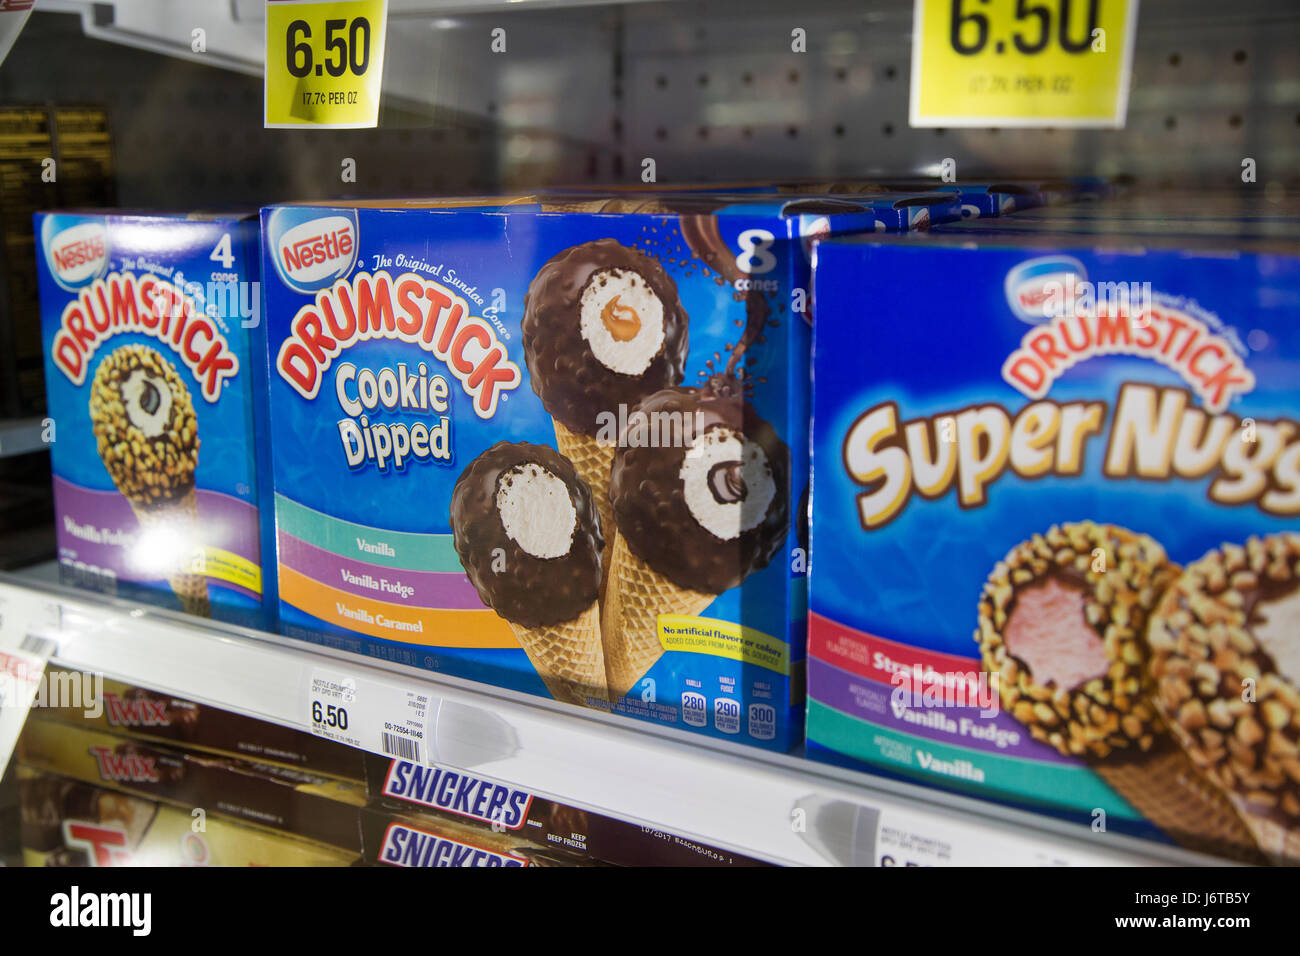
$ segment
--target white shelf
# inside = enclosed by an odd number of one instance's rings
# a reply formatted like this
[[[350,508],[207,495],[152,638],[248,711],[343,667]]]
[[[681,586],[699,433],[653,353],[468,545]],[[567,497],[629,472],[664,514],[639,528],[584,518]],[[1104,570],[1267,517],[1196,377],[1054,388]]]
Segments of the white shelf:
[[[1123,865],[1220,862],[1187,852],[824,765],[711,740],[342,653],[331,652],[277,636],[192,619],[60,587],[47,566],[21,575],[0,575],[0,649],[16,647],[30,634],[56,642],[55,661],[308,731],[307,688],[313,673],[323,669],[355,679],[370,694],[398,703],[409,689],[430,695],[428,742],[438,762],[506,781],[546,796],[781,864],[877,864],[886,853],[897,861],[970,865]],[[912,835],[913,851],[885,845],[898,833]],[[920,848],[928,842],[947,847],[946,859]]]

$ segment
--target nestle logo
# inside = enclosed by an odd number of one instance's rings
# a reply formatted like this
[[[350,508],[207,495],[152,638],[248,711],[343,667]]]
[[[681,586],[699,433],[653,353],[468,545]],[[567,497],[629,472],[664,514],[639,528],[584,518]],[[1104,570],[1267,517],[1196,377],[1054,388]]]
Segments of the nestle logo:
[[[294,273],[299,273],[316,265],[346,257],[350,258],[353,248],[353,237],[349,227],[298,240],[291,245],[280,247],[285,268]]]
[[[88,284],[105,271],[109,252],[106,227],[102,222],[83,221],[48,236],[46,245],[50,269],[57,283],[64,288],[73,291]]]
[[[1040,287],[1019,291],[1019,301],[1027,308],[1032,308],[1041,306],[1050,297],[1050,290],[1044,287]]]
[[[282,280],[296,291],[310,294],[326,287],[351,273],[358,251],[358,233],[355,215],[339,213],[302,220],[303,209],[277,209],[268,220],[268,237],[270,246],[274,251],[274,264]]]
[[[86,263],[95,261],[103,257],[106,251],[102,236],[75,241],[53,250],[52,254],[57,268],[61,273],[65,274],[70,270]]]
[[[1079,260],[1068,256],[1045,256],[1023,262],[1009,270],[1004,283],[1004,290],[1009,307],[1018,319],[1029,324],[1041,324],[1047,317],[1043,308],[1068,283],[1086,280],[1086,269]]]

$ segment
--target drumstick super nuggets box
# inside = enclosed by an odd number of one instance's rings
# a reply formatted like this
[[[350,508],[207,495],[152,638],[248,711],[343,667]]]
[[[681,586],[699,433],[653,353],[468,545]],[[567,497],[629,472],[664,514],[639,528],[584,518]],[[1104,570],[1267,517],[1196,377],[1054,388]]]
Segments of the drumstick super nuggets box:
[[[802,505],[806,482],[809,239],[828,232],[874,229],[878,217],[867,203],[774,199],[586,195],[574,198],[273,207],[263,210],[273,458],[283,627],[287,634],[444,673],[783,750],[798,741],[805,609]]]
[[[1240,858],[1295,859],[1300,853],[1300,338],[1294,310],[1300,290],[1300,249],[1293,243],[1199,240],[1149,226],[1139,235],[1030,237],[964,230],[943,239],[822,243],[817,247],[808,733],[809,755],[1045,811],[1097,830],[1134,832]]]

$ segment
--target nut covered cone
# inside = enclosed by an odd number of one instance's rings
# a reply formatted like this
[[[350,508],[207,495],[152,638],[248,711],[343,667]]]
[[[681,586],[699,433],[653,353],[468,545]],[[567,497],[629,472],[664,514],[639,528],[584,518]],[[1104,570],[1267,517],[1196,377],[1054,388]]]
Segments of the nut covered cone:
[[[681,588],[656,572],[631,552],[624,537],[616,533],[613,546],[605,549],[610,558],[602,622],[606,666],[610,688],[616,699],[623,697],[655,663],[664,652],[658,634],[658,617],[662,614],[696,616],[715,599],[716,595]]]
[[[196,491],[191,487],[184,495],[169,502],[146,505],[131,499],[131,504],[139,523],[142,534],[161,530],[186,542],[196,542],[199,525]],[[206,578],[203,574],[192,572],[192,546],[185,551],[176,568],[167,575],[170,585],[186,612],[200,617],[211,617]]]
[[[550,692],[555,699],[584,706],[599,706],[608,700],[604,657],[600,629],[599,605],[594,603],[575,619],[544,627],[528,628],[513,622],[508,622],[517,639]]]
[[[1149,753],[1117,753],[1093,765],[1094,771],[1149,820],[1185,848],[1252,863],[1264,862],[1256,847],[1256,842],[1234,804],[1216,787],[1202,776],[1182,750],[1165,735]]]

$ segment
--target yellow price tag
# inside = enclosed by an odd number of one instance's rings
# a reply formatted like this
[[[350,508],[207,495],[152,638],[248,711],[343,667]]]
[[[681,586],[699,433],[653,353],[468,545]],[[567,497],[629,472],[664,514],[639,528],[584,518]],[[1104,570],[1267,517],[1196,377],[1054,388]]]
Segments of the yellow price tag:
[[[269,128],[371,128],[377,126],[386,33],[387,0],[268,0],[266,18],[266,59],[264,105],[264,125]]]
[[[913,35],[910,123],[915,127],[1002,126],[1123,127],[1126,114],[1138,0],[915,0]]]

